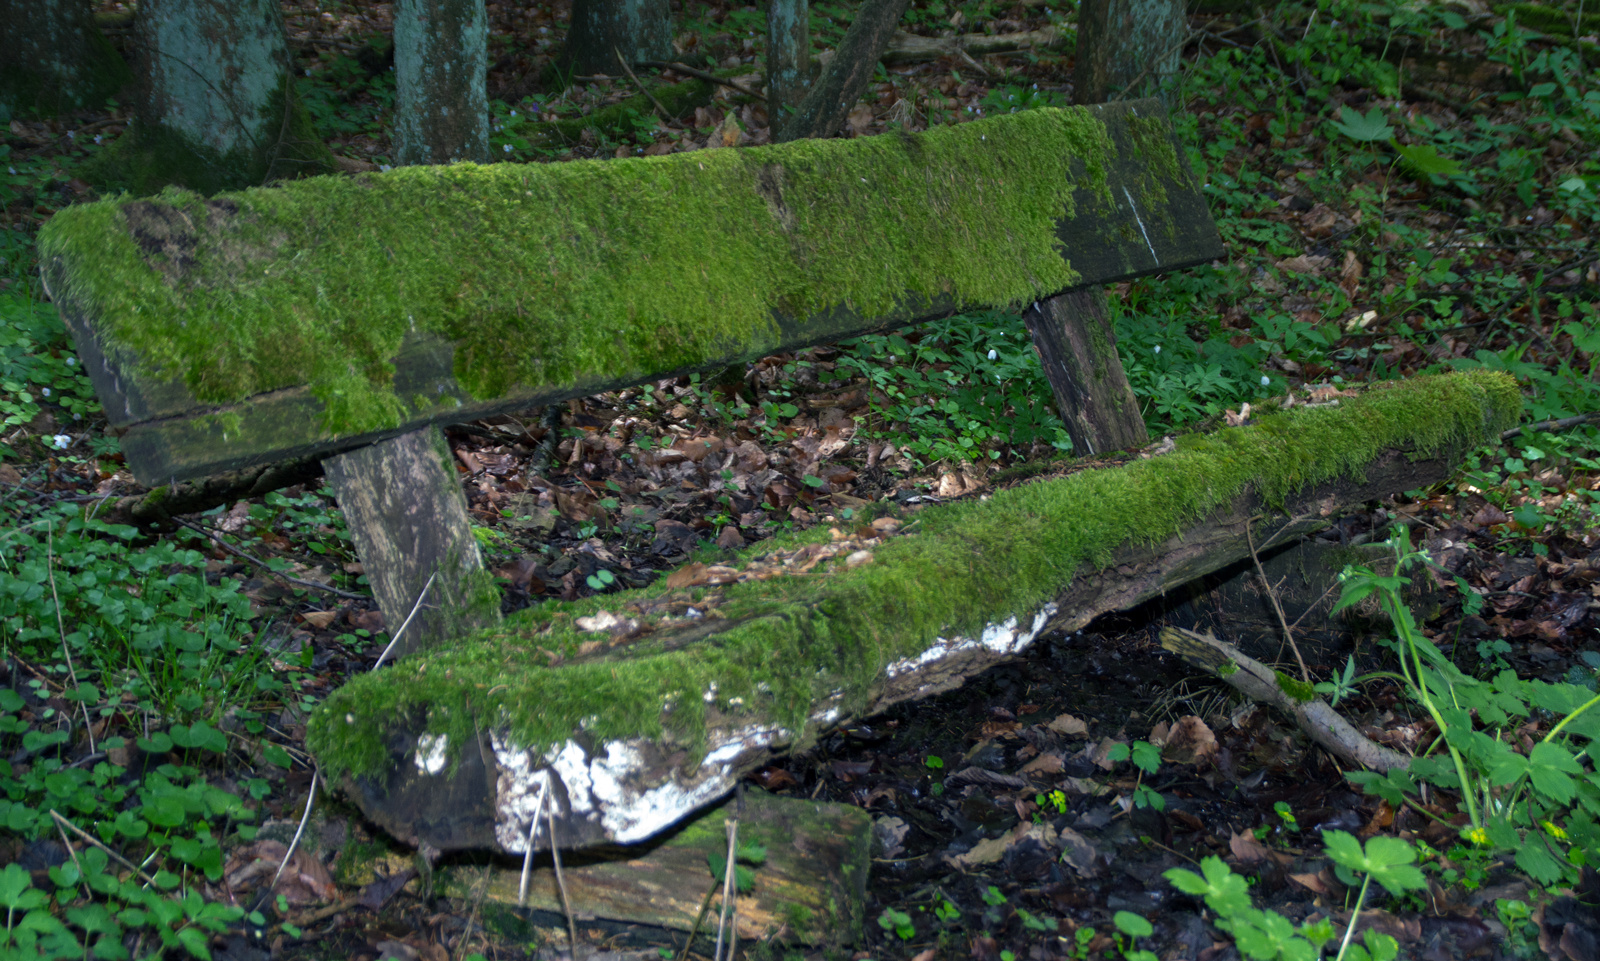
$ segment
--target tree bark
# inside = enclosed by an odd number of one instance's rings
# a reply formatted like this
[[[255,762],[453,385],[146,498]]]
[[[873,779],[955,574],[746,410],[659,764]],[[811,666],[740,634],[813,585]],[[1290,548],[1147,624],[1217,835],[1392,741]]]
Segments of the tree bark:
[[[769,126],[776,129],[782,126],[786,117],[800,105],[806,94],[810,79],[809,0],[769,0],[767,15],[767,82]]]
[[[139,86],[133,125],[87,172],[92,179],[143,194],[156,192],[169,184],[207,193],[256,185],[272,180],[334,170],[332,155],[316,134],[296,95],[281,10],[275,0],[144,0],[135,19]]]
[[[397,99],[395,160],[397,165],[440,164],[462,161],[486,162],[490,161],[486,83],[487,59],[487,22],[484,0],[399,0],[395,7],[394,28]]]
[[[571,25],[560,63],[564,72],[581,75],[618,73],[618,54],[630,64],[646,60],[668,60],[672,58],[670,9],[667,0],[574,0]]]
[[[851,109],[867,87],[880,58],[889,45],[909,0],[864,0],[831,61],[791,116],[783,125],[774,139],[780,141],[833,136],[839,131]]]
[[[1078,57],[1073,77],[1075,103],[1102,103],[1115,95],[1122,100],[1159,95],[1165,100],[1165,80],[1176,73],[1187,28],[1184,0],[1083,0],[1079,15]]]
[[[1130,386],[1116,349],[1116,338],[1101,288],[1071,291],[1034,304],[1023,314],[1077,456],[1086,457],[1110,451],[1145,447],[1149,439],[1138,401]]]
[[[33,113],[48,115],[98,105],[133,79],[129,69],[95,24],[89,4],[82,0],[11,0],[0,6],[0,49],[6,52],[0,63],[0,111],[8,114]]]

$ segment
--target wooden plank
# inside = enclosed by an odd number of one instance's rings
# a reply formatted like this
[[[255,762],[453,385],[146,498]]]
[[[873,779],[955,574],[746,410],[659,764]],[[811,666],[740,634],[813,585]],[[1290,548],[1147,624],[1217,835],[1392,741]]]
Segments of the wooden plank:
[[[1088,457],[1111,451],[1142,448],[1149,440],[1138,399],[1131,388],[1117,352],[1115,332],[1106,307],[1106,293],[1097,287],[1064,293],[1036,303],[1023,314],[1040,359],[1077,457]]]
[[[838,947],[860,939],[871,836],[871,815],[857,807],[774,795],[749,787],[739,822],[739,842],[763,845],[767,860],[754,868],[754,889],[736,898],[738,936],[741,942],[756,940]],[[563,856],[563,875],[573,915],[581,922],[617,922],[688,932],[714,884],[707,855],[726,856],[725,823],[735,812],[733,799],[699,815],[659,843],[591,852],[578,860],[571,852]],[[490,867],[486,888],[482,868],[461,865],[441,870],[437,876],[441,894],[468,899],[481,889],[490,901],[516,907],[521,883],[521,867],[501,863]],[[564,930],[563,909],[548,856],[538,857],[530,874],[526,908]],[[714,933],[722,896],[715,894],[699,935]]]
[[[393,439],[328,458],[323,467],[347,521],[369,583],[383,613],[387,631],[395,638],[391,659],[436,646],[499,622],[499,591],[484,566],[467,514],[467,506],[442,429],[430,426]],[[410,616],[411,621],[400,635],[395,635]]]
[[[42,272],[140,481],[152,485],[294,457],[338,452],[433,424],[459,422],[978,308],[1020,306],[1070,289],[1204,263],[1224,253],[1204,201],[1156,101],[1022,112],[922,133],[566,164],[409,168],[351,178],[315,178],[205,199],[181,193],[76,206],[58,214],[40,235]]]
[[[830,544],[756,548],[737,566],[678,584],[592,599],[574,609],[546,608],[442,651],[351,680],[310,721],[307,744],[370,818],[397,836],[438,847],[520,849],[534,800],[546,786],[557,799],[559,837],[575,846],[637,842],[724,795],[742,774],[812,742],[819,733],[906,701],[957,688],[973,675],[1023,652],[1048,630],[1074,631],[1102,613],[1128,609],[1245,558],[1324,527],[1338,511],[1448,478],[1465,451],[1497,434],[1521,412],[1516,382],[1498,373],[1412,378],[1327,406],[1262,416],[1265,423],[1180,439],[1171,451],[999,492],[984,500],[927,508],[900,534],[875,542],[843,542],[824,565],[816,563]]]

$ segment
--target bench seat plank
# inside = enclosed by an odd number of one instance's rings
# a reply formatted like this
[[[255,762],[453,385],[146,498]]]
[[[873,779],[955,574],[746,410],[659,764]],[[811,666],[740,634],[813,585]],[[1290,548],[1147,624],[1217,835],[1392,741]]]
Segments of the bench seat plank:
[[[321,177],[207,198],[173,189],[151,198],[115,198],[59,212],[39,234],[42,270],[140,482],[162,483],[299,456],[339,452],[433,424],[463,421],[847,337],[966,309],[1020,306],[1072,289],[1210,261],[1224,255],[1215,227],[1156,100],[1020,113],[917,133],[563,164],[415,167],[353,177]]]
[[[1258,417],[1252,425],[1178,439],[1175,451],[998,492],[989,498],[923,509],[904,532],[871,548],[871,562],[851,564],[843,557],[797,573],[709,588],[656,587],[532,609],[459,643],[353,679],[331,695],[308,725],[307,743],[330,776],[344,781],[366,814],[401,839],[437,847],[524,850],[533,802],[547,783],[555,793],[564,845],[639,842],[722,795],[743,774],[825,731],[904,701],[958,687],[971,675],[1020,652],[1049,629],[1075,630],[1106,611],[1125,610],[1251,555],[1323,527],[1337,510],[1448,478],[1466,450],[1495,437],[1522,412],[1518,386],[1503,373],[1477,372],[1418,378],[1376,387],[1343,402]],[[776,547],[754,547],[742,564]]]

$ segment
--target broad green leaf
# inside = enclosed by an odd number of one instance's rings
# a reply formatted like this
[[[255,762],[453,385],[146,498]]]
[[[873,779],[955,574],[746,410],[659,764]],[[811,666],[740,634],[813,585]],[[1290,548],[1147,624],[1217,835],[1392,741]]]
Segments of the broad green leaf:
[[[1455,160],[1441,156],[1432,144],[1409,145],[1395,144],[1395,148],[1405,164],[1417,172],[1426,175],[1453,176],[1462,173],[1461,165]]]
[[[1343,831],[1326,831],[1324,837],[1327,853],[1336,863],[1353,872],[1368,874],[1393,894],[1400,895],[1405,891],[1425,888],[1427,883],[1421,871],[1413,863],[1417,853],[1410,843],[1392,837],[1380,836],[1369,839],[1363,852],[1360,842],[1353,836]]]
[[[1365,116],[1347,106],[1341,108],[1341,120],[1332,122],[1333,128],[1351,139],[1361,142],[1373,142],[1387,140],[1392,136],[1393,128],[1387,123],[1381,110],[1375,107]]]
[[[1562,864],[1551,851],[1544,840],[1535,832],[1516,850],[1515,863],[1520,870],[1541,885],[1550,885],[1561,881],[1566,873]]]
[[[1582,774],[1582,767],[1566,748],[1551,742],[1541,742],[1534,745],[1528,759],[1530,782],[1535,790],[1549,799],[1563,805],[1569,803],[1577,793],[1572,775]]]

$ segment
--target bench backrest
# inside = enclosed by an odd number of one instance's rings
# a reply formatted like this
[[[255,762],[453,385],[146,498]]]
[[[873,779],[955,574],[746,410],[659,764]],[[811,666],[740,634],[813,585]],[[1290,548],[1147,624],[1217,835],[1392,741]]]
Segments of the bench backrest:
[[[1219,237],[1158,101],[1030,111],[919,133],[567,164],[415,167],[349,178],[321,177],[208,198],[173,189],[153,198],[115,198],[62,211],[40,233],[44,280],[74,337],[135,475],[150,486],[295,456],[336,453],[417,429],[567,399],[971,309],[1021,305],[1071,289],[1209,261],[1223,255]]]

